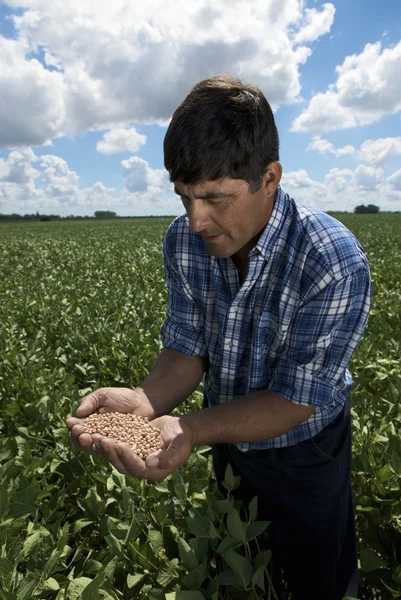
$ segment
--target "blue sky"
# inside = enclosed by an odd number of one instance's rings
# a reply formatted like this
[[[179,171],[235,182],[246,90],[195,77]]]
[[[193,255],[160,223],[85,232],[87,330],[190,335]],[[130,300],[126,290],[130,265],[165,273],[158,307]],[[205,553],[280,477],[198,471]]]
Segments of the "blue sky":
[[[84,215],[103,209],[115,210],[119,215],[180,214],[184,211],[163,167],[163,140],[170,116],[194,84],[202,78],[222,72],[231,73],[259,86],[274,108],[281,144],[280,157],[283,167],[283,187],[298,201],[321,210],[352,210],[358,204],[376,203],[383,210],[401,210],[401,2],[397,0],[341,0],[330,2],[291,0],[215,1],[149,0],[144,7],[136,3],[76,0],[11,0],[0,5],[0,88],[3,92],[0,113],[0,213],[26,213],[37,212]]]

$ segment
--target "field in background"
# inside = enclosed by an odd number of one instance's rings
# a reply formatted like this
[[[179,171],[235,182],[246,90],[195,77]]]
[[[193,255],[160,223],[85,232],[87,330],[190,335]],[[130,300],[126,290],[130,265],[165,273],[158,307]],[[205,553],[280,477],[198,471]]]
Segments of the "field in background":
[[[80,397],[101,386],[135,386],[148,374],[161,346],[160,329],[164,319],[166,302],[161,250],[163,237],[171,218],[0,224],[0,600],[103,598],[174,600],[264,599],[269,588],[269,550],[252,559],[249,554],[249,542],[267,528],[252,518],[248,524],[240,520],[237,503],[219,496],[214,488],[208,448],[199,449],[179,472],[161,484],[153,485],[120,475],[103,462],[72,450],[64,420],[74,412]],[[352,393],[354,440],[353,480],[360,546],[362,589],[360,599],[386,599],[401,597],[401,214],[337,215],[363,244],[370,263],[374,289],[374,300],[368,329],[350,365],[355,381]],[[197,390],[181,410],[200,407],[201,389]],[[227,474],[227,488],[236,485]]]

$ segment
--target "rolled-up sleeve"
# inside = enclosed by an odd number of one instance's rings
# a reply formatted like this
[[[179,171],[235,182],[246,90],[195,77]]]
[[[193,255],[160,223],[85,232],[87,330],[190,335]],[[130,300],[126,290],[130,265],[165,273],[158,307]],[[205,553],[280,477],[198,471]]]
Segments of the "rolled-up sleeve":
[[[165,280],[168,292],[168,301],[166,315],[166,319],[162,326],[161,331],[162,342],[164,347],[177,350],[187,355],[192,355],[204,357],[208,355],[204,334],[204,316],[192,296],[191,291],[183,276],[174,265],[172,259],[168,254],[166,241],[163,246],[163,253]]]
[[[335,401],[335,394],[342,384],[345,370],[362,336],[367,324],[372,294],[371,280],[369,268],[360,268],[338,281],[330,283],[314,297],[298,308],[288,328],[285,346],[273,371],[268,389],[281,395],[290,401],[304,405],[314,404],[318,406],[329,405]]]

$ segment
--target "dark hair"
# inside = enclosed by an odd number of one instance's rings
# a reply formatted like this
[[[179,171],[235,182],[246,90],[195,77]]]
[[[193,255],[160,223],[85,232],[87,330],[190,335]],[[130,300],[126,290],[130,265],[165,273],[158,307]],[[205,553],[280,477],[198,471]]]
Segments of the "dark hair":
[[[216,180],[228,176],[234,179],[242,179],[248,182],[252,194],[260,188],[268,164],[279,159],[279,138],[271,107],[261,90],[254,86],[242,83],[239,79],[224,75],[219,75],[201,81],[195,85],[182,103],[174,113],[164,139],[164,164],[170,176],[170,181],[181,181],[185,184],[193,185],[208,180]]]

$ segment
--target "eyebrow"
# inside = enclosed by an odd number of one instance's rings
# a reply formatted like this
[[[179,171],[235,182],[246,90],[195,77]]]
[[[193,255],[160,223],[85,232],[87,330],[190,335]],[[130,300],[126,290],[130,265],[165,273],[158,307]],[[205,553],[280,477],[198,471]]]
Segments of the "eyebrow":
[[[214,199],[232,196],[235,194],[231,193],[213,192],[209,192],[202,195],[199,195],[194,198],[201,199]],[[183,194],[174,186],[174,192],[178,195],[182,197],[187,197]]]

